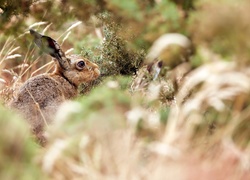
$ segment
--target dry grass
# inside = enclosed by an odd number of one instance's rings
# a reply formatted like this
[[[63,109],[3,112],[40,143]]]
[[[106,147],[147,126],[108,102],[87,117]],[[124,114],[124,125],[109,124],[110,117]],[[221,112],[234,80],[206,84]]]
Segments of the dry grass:
[[[203,179],[250,179],[250,173],[249,123],[250,117],[249,111],[250,71],[249,66],[239,67],[232,57],[230,62],[223,59],[221,54],[208,50],[202,46],[197,48],[202,59],[210,59],[198,68],[191,70],[189,66],[183,64],[168,72],[154,81],[152,75],[143,67],[139,69],[133,78],[116,76],[99,82],[98,86],[86,96],[82,97],[72,102],[65,102],[57,113],[54,123],[47,128],[48,145],[30,156],[37,161],[29,161],[30,164],[39,165],[42,173],[49,179],[116,179],[121,180],[130,179],[134,180],[141,179]],[[0,68],[6,74],[1,76],[2,88],[1,97],[6,103],[14,94],[20,83],[41,72],[50,72],[53,63],[46,61],[42,66],[38,66],[42,58],[37,55],[32,46],[23,56],[23,62],[9,68],[6,59],[16,58],[20,55],[14,41],[7,40],[0,53],[1,60]],[[76,22],[60,35],[57,36],[59,41],[63,43],[70,37],[72,28],[78,26],[81,22]],[[32,25],[32,29],[38,26],[46,25],[43,31],[45,33],[52,25],[42,22]],[[115,69],[111,72],[121,71],[121,69]],[[198,39],[202,39],[202,34]],[[97,84],[93,83],[89,87]]]
[[[53,127],[48,131],[49,143],[40,156],[40,162],[44,172],[54,179],[162,179],[196,179],[201,176],[205,179],[246,179],[250,177],[249,168],[249,133],[242,127],[242,123],[247,125],[249,118],[248,108],[249,96],[249,68],[239,69],[232,63],[220,61],[204,65],[190,73],[182,82],[180,90],[172,101],[169,115],[165,118],[166,124],[160,124],[161,114],[160,109],[166,109],[166,103],[159,103],[160,89],[163,85],[163,80],[152,82],[138,76],[133,82],[133,92],[132,96],[128,94],[128,90],[122,90],[122,80],[109,80],[87,97],[77,102],[65,104],[60,111]],[[129,98],[127,107],[121,106],[122,99],[117,97]],[[112,91],[113,96],[106,95]],[[239,130],[243,135],[239,137]],[[144,85],[141,81],[147,81]],[[112,118],[115,122],[110,122]]]
[[[37,55],[36,50],[38,53],[38,48],[34,47],[34,43],[30,43],[28,50],[24,54],[22,51],[24,49],[20,49],[20,46],[15,47],[17,39],[25,37],[28,39],[30,39],[28,31],[19,36],[19,37],[13,40],[7,39],[4,44],[1,50],[0,55],[1,79],[0,78],[1,84],[1,90],[0,94],[6,105],[9,102],[21,84],[30,78],[36,75],[43,73],[48,73],[52,71],[54,66],[54,61],[46,55]],[[69,35],[74,28],[81,24],[81,22],[76,22],[70,26],[67,30],[60,35],[58,39],[63,38],[60,42],[61,45],[66,41]],[[46,22],[38,22],[29,26],[29,28],[40,28],[40,26],[46,25],[41,33],[45,33],[51,25]],[[18,58],[20,58],[23,60],[17,64],[15,60]],[[65,50],[66,54],[73,50],[70,49],[66,51]],[[13,60],[13,62],[9,63],[10,60]],[[15,52],[20,50],[20,53]]]

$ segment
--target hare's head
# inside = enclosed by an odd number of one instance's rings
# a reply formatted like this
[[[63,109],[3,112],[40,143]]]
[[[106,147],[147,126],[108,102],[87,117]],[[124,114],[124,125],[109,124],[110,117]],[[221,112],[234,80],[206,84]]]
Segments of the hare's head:
[[[96,64],[91,62],[85,58],[80,57],[76,55],[73,55],[66,57],[64,52],[61,49],[59,45],[55,40],[50,37],[42,35],[35,31],[31,29],[30,32],[34,37],[34,41],[37,46],[44,52],[48,54],[49,54],[56,59],[56,69],[55,74],[59,74],[60,75],[66,79],[72,84],[76,86],[77,86],[82,83],[92,81],[98,78],[100,74],[99,68]]]
[[[100,74],[99,68],[96,64],[91,62],[87,59],[76,55],[72,55],[65,58],[59,59],[57,64],[56,73],[58,73],[60,74],[70,82],[75,85],[77,86],[82,83],[85,82],[89,82],[94,80],[98,78]],[[61,61],[65,61],[66,62],[61,62]],[[63,68],[62,66],[63,64]]]

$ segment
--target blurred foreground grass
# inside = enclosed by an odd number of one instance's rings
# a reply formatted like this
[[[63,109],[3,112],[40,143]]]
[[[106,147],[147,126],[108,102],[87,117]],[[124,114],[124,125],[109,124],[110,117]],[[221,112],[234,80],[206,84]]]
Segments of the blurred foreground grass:
[[[57,9],[58,2],[47,1],[35,3],[31,8],[29,20],[19,27],[23,33],[30,26],[50,35],[59,41],[65,51],[79,53],[97,63],[101,67],[102,76],[95,82],[83,85],[80,90],[84,95],[73,101],[65,102],[60,108],[53,124],[47,130],[48,144],[44,149],[35,144],[28,131],[28,126],[16,116],[1,106],[1,122],[0,179],[78,179],[201,179],[250,179],[250,136],[249,125],[250,117],[249,104],[250,83],[249,26],[248,20],[250,3],[246,0],[239,1],[213,0],[176,1],[174,0],[141,2],[134,0],[123,2],[113,0],[108,2],[100,1],[86,1],[86,3],[63,1]],[[7,103],[19,85],[30,77],[43,72],[50,72],[52,68],[51,59],[35,50],[28,34],[20,33],[18,37],[1,35],[0,69],[3,73],[0,80],[2,101]],[[162,71],[156,81],[143,65],[150,46],[159,36],[171,32],[183,33],[190,38],[194,45],[194,51],[187,62],[167,71]],[[64,12],[66,21],[62,23],[58,19]],[[51,9],[51,13],[41,13],[44,8]],[[47,21],[43,23],[41,17],[45,17]],[[86,11],[78,10],[84,6]],[[15,23],[10,20],[9,27]]]
[[[39,147],[34,141],[31,136],[28,124],[26,124],[24,120],[10,112],[5,108],[1,104],[0,111],[1,115],[0,122],[1,131],[0,142],[0,179],[21,179],[25,180],[38,179],[43,179],[47,176],[40,170],[35,157],[39,151]]]

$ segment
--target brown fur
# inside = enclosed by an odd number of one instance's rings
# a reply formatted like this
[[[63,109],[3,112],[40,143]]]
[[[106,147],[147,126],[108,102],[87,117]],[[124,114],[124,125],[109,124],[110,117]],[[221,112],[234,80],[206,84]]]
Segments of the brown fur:
[[[51,123],[56,112],[60,104],[65,100],[74,98],[78,95],[77,89],[80,84],[84,82],[88,82],[96,79],[101,74],[97,65],[91,62],[86,59],[79,58],[78,56],[72,56],[67,58],[67,70],[62,69],[59,63],[56,63],[56,69],[54,73],[50,74],[42,74],[31,78],[24,83],[20,88],[15,98],[10,102],[10,107],[15,109],[22,114],[25,119],[27,119],[33,131],[37,137],[39,141],[43,144],[44,143],[43,130],[45,125]],[[84,60],[85,66],[82,70],[78,70],[75,64],[81,60]]]

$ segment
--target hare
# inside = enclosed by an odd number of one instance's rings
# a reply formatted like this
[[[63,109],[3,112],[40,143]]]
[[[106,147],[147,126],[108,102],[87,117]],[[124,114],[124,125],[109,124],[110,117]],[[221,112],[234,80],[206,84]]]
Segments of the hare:
[[[100,74],[99,68],[96,64],[91,62],[85,58],[82,58],[76,55],[73,55],[66,57],[64,52],[61,49],[57,42],[48,36],[44,36],[33,30],[30,30],[30,32],[34,37],[35,44],[39,47],[45,52],[49,54],[55,58],[55,69],[53,73],[50,73],[38,75],[27,80],[20,88],[15,96],[10,103],[10,107],[16,110],[26,119],[31,126],[33,132],[42,145],[45,141],[43,134],[43,130],[45,125],[50,124],[53,120],[53,116],[57,110],[60,104],[66,100],[74,98],[78,95],[78,87],[81,83],[88,82],[92,81],[98,78]]]

